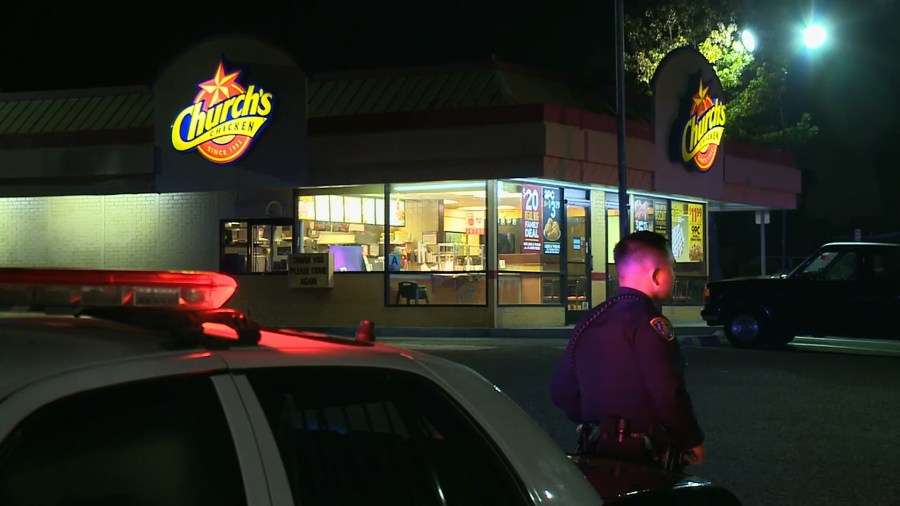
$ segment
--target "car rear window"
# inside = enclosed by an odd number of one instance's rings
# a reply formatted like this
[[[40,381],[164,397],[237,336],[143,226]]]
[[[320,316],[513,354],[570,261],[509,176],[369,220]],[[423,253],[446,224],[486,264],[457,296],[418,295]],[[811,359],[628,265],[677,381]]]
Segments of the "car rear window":
[[[267,370],[248,373],[248,377],[259,398],[277,440],[297,504],[390,505],[468,505],[473,504],[514,505],[529,504],[523,489],[505,459],[465,411],[437,385],[420,376],[402,371],[356,367],[306,367],[277,371]]]

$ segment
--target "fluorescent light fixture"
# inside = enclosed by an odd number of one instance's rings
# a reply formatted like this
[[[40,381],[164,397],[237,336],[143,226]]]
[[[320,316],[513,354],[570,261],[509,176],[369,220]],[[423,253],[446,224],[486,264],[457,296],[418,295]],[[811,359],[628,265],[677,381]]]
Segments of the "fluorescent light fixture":
[[[449,199],[443,199],[443,203],[446,204],[457,204],[458,202],[457,200]]]
[[[426,183],[408,184],[400,184],[392,186],[391,190],[397,192],[418,192],[427,191],[450,190],[472,189],[473,188],[486,189],[486,181],[461,181],[455,182],[451,181],[449,182]]]
[[[469,211],[484,211],[486,210],[486,206],[462,206],[455,209],[458,209],[456,210]]]
[[[500,205],[496,208],[499,210],[514,210],[518,208],[516,206],[506,205]]]
[[[559,181],[536,178],[518,178],[513,181],[529,184],[536,184],[546,186],[561,186],[563,189],[568,188],[572,188],[606,192],[611,193],[618,193],[618,188],[611,186],[594,186],[577,183]],[[663,199],[669,199],[693,203],[707,203],[708,201],[699,199],[694,197],[677,194],[670,194],[654,192],[627,190],[628,195],[647,196],[651,196]]]
[[[587,185],[582,183],[576,183],[565,181],[560,181],[537,178],[516,178],[511,181],[520,183],[531,184],[535,184],[545,186],[550,186],[568,188],[573,188],[589,190],[603,190],[603,187]]]

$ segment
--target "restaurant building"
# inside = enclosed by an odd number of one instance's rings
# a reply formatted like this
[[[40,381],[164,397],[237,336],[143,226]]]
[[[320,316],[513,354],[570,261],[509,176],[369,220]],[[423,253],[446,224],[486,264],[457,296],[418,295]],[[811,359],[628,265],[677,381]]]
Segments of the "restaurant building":
[[[165,68],[151,86],[0,95],[0,265],[13,266],[219,270],[236,275],[242,288],[229,303],[269,326],[349,327],[366,318],[383,327],[450,327],[496,329],[563,326],[572,323],[617,287],[611,251],[620,234],[615,117],[608,89],[499,62],[468,65],[343,73],[306,78],[297,63],[279,48],[250,39],[217,37],[189,49]],[[727,124],[727,104],[714,70],[695,50],[683,49],[671,53],[658,69],[651,103],[630,99],[626,146],[629,228],[655,230],[669,237],[676,259],[676,295],[663,311],[677,321],[698,321],[703,289],[715,254],[714,219],[717,212],[795,209],[801,176],[791,160],[780,153],[722,140]]]

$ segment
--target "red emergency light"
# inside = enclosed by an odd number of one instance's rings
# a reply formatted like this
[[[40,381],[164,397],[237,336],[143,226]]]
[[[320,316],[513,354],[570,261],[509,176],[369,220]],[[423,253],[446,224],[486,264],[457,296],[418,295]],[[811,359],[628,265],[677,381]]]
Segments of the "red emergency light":
[[[218,309],[232,297],[238,287],[234,277],[220,273],[200,271],[168,271],[77,269],[0,268],[0,306],[134,307],[149,307],[193,310]]]

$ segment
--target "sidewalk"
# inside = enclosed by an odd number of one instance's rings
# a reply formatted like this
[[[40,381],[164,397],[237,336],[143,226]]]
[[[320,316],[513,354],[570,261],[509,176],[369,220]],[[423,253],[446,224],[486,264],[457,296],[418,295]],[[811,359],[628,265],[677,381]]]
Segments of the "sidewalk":
[[[491,328],[469,327],[379,327],[376,321],[374,331],[376,339],[380,337],[453,338],[555,338],[566,340],[570,336],[573,326],[534,328]],[[728,343],[722,336],[721,327],[713,326],[707,326],[705,322],[674,323],[679,342],[684,345],[717,346]],[[355,335],[357,327],[304,327],[303,330],[313,331],[338,335]]]

